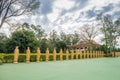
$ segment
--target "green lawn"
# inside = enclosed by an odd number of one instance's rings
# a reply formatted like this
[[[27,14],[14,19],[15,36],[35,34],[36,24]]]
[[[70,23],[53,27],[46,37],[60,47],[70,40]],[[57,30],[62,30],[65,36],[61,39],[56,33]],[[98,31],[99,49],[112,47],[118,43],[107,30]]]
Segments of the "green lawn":
[[[42,62],[38,63],[34,62],[28,64],[24,63],[14,64],[4,64],[0,66],[0,80],[120,80],[120,58],[95,58],[97,59],[92,59],[74,60],[64,61],[60,61],[52,62],[54,61],[46,62]]]

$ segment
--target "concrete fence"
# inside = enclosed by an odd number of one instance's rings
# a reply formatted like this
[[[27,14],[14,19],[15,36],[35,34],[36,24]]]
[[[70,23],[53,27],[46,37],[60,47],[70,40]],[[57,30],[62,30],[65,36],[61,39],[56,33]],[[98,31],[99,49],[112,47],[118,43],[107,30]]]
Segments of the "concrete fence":
[[[58,54],[59,56],[59,60],[62,61],[63,60],[63,56],[65,56],[65,60],[81,59],[93,58],[97,58],[104,57],[104,55],[103,51],[73,51],[73,49],[70,53],[67,49],[66,52],[67,53],[63,53],[62,49],[61,48],[59,53],[57,53],[55,48],[54,47],[53,53],[49,53],[49,49],[47,47],[46,52],[45,54],[44,52],[45,56],[45,60],[46,62],[49,61],[50,57],[48,56],[52,55],[53,59],[53,61],[54,61],[58,60],[56,58]],[[19,55],[19,50],[17,46],[14,51],[14,59],[13,63],[16,63],[14,64],[18,63]],[[26,63],[29,63],[30,61],[30,56],[31,54],[29,46],[26,51]],[[37,49],[36,58],[36,62],[39,62],[42,54],[41,53],[40,48]]]

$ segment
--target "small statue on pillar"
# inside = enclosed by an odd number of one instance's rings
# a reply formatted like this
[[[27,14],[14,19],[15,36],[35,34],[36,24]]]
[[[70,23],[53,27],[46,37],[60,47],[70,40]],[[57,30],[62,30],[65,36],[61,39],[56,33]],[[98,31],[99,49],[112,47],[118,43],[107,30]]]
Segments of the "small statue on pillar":
[[[66,60],[70,59],[69,58],[69,52],[67,48],[66,53]]]
[[[30,55],[31,51],[30,53],[30,49],[31,48],[27,47],[26,54],[26,63],[29,63],[30,61]]]
[[[19,51],[18,47],[17,45],[14,51],[14,64],[17,64],[18,63]]]
[[[61,48],[60,50],[60,59],[62,62],[63,58],[63,52]]]
[[[46,54],[46,62],[49,61],[49,49],[47,47]]]
[[[78,50],[76,50],[76,59],[78,59]]]
[[[36,62],[40,62],[40,57],[41,51],[40,53],[40,48],[37,48],[37,53]]]
[[[71,54],[71,58],[73,61],[74,57],[74,51],[72,49]]]
[[[93,58],[95,58],[95,51],[93,51]]]
[[[80,59],[82,59],[83,54],[81,50],[80,51]]]
[[[90,50],[90,58],[92,58],[93,57],[92,52],[92,50]]]
[[[86,57],[86,50],[84,50],[84,55],[83,53],[84,56],[84,60]]]
[[[56,48],[54,48],[53,55],[53,60],[56,61]]]

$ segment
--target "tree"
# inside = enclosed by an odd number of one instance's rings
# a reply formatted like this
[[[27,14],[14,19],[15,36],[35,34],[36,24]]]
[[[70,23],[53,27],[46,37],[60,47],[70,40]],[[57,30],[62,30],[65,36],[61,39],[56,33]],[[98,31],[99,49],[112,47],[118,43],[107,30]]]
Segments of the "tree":
[[[67,47],[66,43],[63,41],[59,41],[58,43],[57,41],[56,47],[57,47],[56,51],[59,52],[60,52],[60,49],[62,49],[64,53],[66,51]]]
[[[66,45],[70,45],[72,42],[72,40],[73,38],[71,34],[67,34],[63,32],[61,32],[60,35],[60,41],[65,42]]]
[[[98,35],[99,31],[98,27],[97,27],[94,25],[89,25],[87,24],[83,26],[79,29],[80,35],[80,37],[83,39],[87,39],[88,42],[89,40],[89,48],[91,49],[93,45],[92,46],[92,42],[97,35]]]
[[[62,31],[60,34],[60,43],[59,41],[60,45],[60,47],[61,45],[63,50],[64,50],[68,48],[67,45],[70,45],[78,43],[80,39],[79,36],[80,35],[76,32],[75,32],[72,34],[67,34]],[[63,46],[64,46],[64,47],[63,48]]]
[[[72,44],[75,44],[79,42],[80,40],[80,36],[76,31],[73,35],[72,33],[71,41],[72,39]]]
[[[7,37],[4,33],[0,33],[0,41],[8,39],[7,38]]]
[[[26,23],[21,24],[23,23],[13,23],[9,25],[11,26],[9,30],[10,30],[11,34],[16,31],[23,30],[31,30],[31,27],[28,23],[24,22]]]
[[[7,37],[4,33],[0,33],[0,53],[5,53],[6,51],[6,43]]]
[[[49,38],[50,42],[55,43],[58,41],[59,41],[59,36],[55,30],[54,29],[51,33],[50,31],[50,35]]]
[[[57,44],[60,40],[59,41],[59,36],[55,30],[51,31],[53,32],[50,32],[48,46],[49,44],[50,50],[50,52],[53,51],[54,48],[57,48],[56,44],[57,46]]]
[[[41,53],[45,53],[47,48],[49,47],[48,44],[48,40],[46,38],[42,38],[44,39],[40,40],[40,47]]]
[[[13,52],[15,47],[18,46],[19,46],[20,53],[25,53],[26,52],[26,48],[29,47],[30,47],[31,51],[31,52],[35,52],[37,47],[39,46],[39,42],[38,42],[36,37],[35,36],[33,32],[26,30],[19,30],[21,31],[17,31],[13,33],[12,34],[12,35],[8,41],[7,45],[6,43],[7,53],[12,53]]]
[[[9,23],[9,22],[11,18],[23,15],[26,15],[31,13],[36,12],[36,11],[39,7],[40,3],[39,0],[0,0],[0,29],[2,27],[3,23],[6,23],[4,22],[8,23]]]
[[[14,31],[25,30],[29,30],[33,32],[37,38],[39,40],[43,40],[41,39],[46,37],[46,35],[44,29],[39,25],[35,25],[31,24],[24,22],[26,23],[20,24],[22,23],[12,24],[11,25],[10,30],[12,34]]]
[[[39,41],[45,38],[47,35],[45,34],[45,30],[39,25],[33,26],[35,25],[31,25],[32,30],[35,34],[37,38]]]
[[[104,35],[103,40],[105,43],[106,47],[106,51],[109,56],[109,52],[110,54],[113,50],[114,52],[115,47],[117,44],[117,40],[120,36],[120,19],[119,18],[115,21],[111,19],[113,18],[109,15],[105,15],[102,13],[98,15],[97,19],[100,20],[100,24],[102,25],[101,31],[103,34]]]

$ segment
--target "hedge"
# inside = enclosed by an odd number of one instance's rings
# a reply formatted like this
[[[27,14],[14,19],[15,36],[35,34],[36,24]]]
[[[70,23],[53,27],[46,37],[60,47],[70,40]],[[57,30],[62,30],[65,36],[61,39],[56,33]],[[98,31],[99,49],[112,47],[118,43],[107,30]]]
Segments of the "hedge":
[[[0,54],[1,57],[2,55],[2,62],[5,63],[13,63],[14,58],[14,54],[13,53],[11,54]],[[26,62],[26,54],[19,54],[18,62]],[[30,62],[36,62],[36,58],[37,54],[33,53],[31,53],[30,56]],[[46,55],[47,54],[43,53],[40,55],[40,61],[45,61],[46,59]],[[53,61],[53,54],[51,54],[53,53],[49,54],[49,61]],[[60,58],[60,54],[56,54],[56,60],[58,60],[59,62]],[[63,60],[66,60],[66,54],[63,54]],[[69,54],[69,59],[71,59],[71,54]],[[76,54],[74,54],[74,59],[76,59]],[[80,58],[80,53],[79,56],[78,58]]]
[[[2,61],[3,63],[13,63],[13,60],[14,60],[14,54],[13,53],[10,54],[10,53],[9,54],[2,54],[2,53],[0,53],[0,64],[2,64]],[[19,54],[18,62],[26,62],[26,54],[25,53],[21,53]],[[30,54],[30,62],[36,62],[36,57],[37,57],[37,54],[36,53],[32,53]],[[46,54],[45,53],[41,53],[41,55],[40,55],[40,61],[45,61],[46,60]],[[49,54],[49,61],[53,61],[53,53],[51,53]],[[56,59],[58,61],[60,60],[60,54],[59,53],[56,53]],[[66,53],[63,53],[63,60],[66,60]],[[71,59],[71,53],[70,52],[68,56],[69,57],[69,61]],[[82,54],[82,58],[86,57],[87,59],[88,55],[85,56]],[[76,59],[76,53],[74,53],[74,59]],[[78,54],[78,59],[80,59],[80,54]],[[90,57],[90,54],[89,57]],[[83,53],[83,52],[82,52]]]
[[[2,65],[3,61],[3,54],[0,54],[0,65]]]

